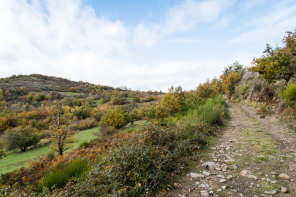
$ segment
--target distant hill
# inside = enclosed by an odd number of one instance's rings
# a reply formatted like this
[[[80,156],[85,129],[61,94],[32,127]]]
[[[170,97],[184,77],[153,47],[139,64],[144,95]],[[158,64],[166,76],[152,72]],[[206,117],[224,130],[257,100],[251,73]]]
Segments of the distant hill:
[[[7,90],[14,91],[23,91],[34,92],[47,91],[66,92],[70,92],[89,93],[91,92],[93,88],[99,88],[107,90],[108,89],[113,89],[113,88],[106,86],[104,86],[96,85],[84,82],[79,82],[73,81],[63,78],[51,76],[42,75],[38,74],[32,74],[30,75],[14,75],[10,77],[6,78],[1,78],[0,81],[0,87],[3,91]]]

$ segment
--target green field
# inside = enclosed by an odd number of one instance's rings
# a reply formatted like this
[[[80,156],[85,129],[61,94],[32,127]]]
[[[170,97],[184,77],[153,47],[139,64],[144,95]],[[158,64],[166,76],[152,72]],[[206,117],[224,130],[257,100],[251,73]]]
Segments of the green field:
[[[30,150],[24,153],[18,153],[12,152],[7,155],[7,156],[0,160],[0,174],[4,174],[18,169],[22,167],[27,167],[32,160],[36,159],[40,156],[44,156],[50,152],[50,145],[47,145],[42,147]],[[93,134],[99,131],[99,127],[96,127],[91,129],[81,131],[75,134],[74,137],[77,141],[71,144],[73,145],[72,149],[68,150],[69,151],[70,151],[79,147],[79,144],[85,141],[89,141],[97,137]]]

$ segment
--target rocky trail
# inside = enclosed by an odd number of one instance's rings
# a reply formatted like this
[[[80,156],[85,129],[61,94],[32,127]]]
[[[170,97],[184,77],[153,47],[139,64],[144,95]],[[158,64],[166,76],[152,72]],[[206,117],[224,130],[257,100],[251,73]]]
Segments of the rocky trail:
[[[172,196],[187,197],[200,196],[232,196],[236,197],[251,196],[270,196],[296,197],[296,134],[284,127],[275,116],[260,117],[254,110],[240,104],[230,104],[229,107],[231,119],[228,127],[224,132],[223,136],[219,139],[203,159],[185,176],[180,179],[176,184],[176,188],[167,195]]]

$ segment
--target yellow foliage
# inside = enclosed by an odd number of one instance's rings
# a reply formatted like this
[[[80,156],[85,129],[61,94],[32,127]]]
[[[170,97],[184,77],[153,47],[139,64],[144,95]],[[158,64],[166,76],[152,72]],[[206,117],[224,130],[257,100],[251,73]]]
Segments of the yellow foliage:
[[[224,92],[229,93],[231,92],[236,84],[237,83],[239,82],[241,78],[241,74],[239,73],[233,72],[228,75],[224,74],[221,78],[222,78],[222,90],[223,88]]]
[[[176,95],[172,93],[168,93],[166,94],[165,94],[160,103],[160,105],[166,108],[169,112],[169,113],[173,113],[177,112],[181,109],[181,105],[179,104],[178,99]]]

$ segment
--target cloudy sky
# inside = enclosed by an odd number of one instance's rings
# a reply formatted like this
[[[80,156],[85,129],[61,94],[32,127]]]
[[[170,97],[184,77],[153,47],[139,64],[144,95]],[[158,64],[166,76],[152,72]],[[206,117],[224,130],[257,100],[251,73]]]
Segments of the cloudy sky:
[[[252,58],[261,56],[267,42],[274,47],[281,46],[283,37],[286,31],[293,31],[296,27],[296,0],[158,0],[0,0],[0,77],[8,77],[14,74],[26,74],[37,73],[62,77],[77,81],[81,80],[97,84],[108,85],[115,87],[124,86],[140,90],[166,90],[171,86],[181,85],[186,90],[194,89],[198,84],[215,76],[219,76],[225,67],[237,61],[246,66],[251,66]]]

